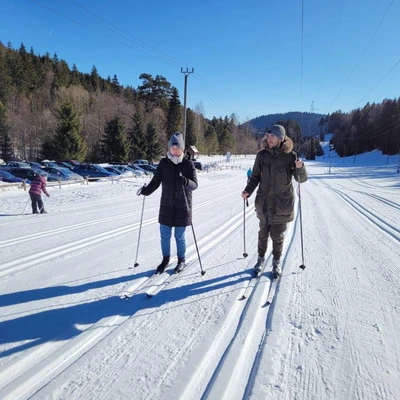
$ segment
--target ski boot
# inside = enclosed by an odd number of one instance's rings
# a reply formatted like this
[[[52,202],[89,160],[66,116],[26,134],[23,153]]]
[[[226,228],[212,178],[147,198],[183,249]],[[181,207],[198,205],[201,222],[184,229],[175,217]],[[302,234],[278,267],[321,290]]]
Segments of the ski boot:
[[[273,259],[272,266],[272,270],[273,278],[276,279],[281,276],[282,272],[281,265],[281,261],[278,259]]]
[[[180,273],[185,267],[185,258],[178,258],[178,263],[176,267],[175,266],[175,271],[176,273]]]
[[[158,266],[156,270],[156,274],[162,274],[168,266],[169,265],[170,257],[168,256],[169,257],[164,256],[162,261],[160,265]]]
[[[254,267],[254,275],[258,275],[261,271],[262,265],[264,264],[265,260],[265,256],[258,255],[257,263]]]

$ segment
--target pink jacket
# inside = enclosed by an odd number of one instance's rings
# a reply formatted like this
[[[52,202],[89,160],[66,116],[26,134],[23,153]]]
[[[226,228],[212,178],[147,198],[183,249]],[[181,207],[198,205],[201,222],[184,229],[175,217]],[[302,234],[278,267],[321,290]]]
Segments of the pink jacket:
[[[41,176],[37,176],[34,181],[31,182],[30,187],[29,193],[38,194],[36,195],[41,195],[41,191],[43,190],[43,191],[47,196],[48,194],[48,193],[46,189],[46,179],[45,177],[40,175]]]

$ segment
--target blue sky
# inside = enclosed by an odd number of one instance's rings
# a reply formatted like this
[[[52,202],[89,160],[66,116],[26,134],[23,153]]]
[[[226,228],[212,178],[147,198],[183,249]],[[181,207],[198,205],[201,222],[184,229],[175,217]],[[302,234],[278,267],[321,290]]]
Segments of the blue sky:
[[[74,62],[81,72],[90,72],[94,64],[103,78],[116,74],[121,84],[136,87],[141,84],[139,77],[142,72],[163,76],[178,88],[183,104],[184,78],[180,68],[194,68],[194,73],[188,77],[187,106],[193,109],[200,105],[208,118],[228,115],[235,113],[241,122],[265,114],[293,111],[310,111],[311,103],[321,113],[330,113],[339,109],[346,112],[370,102],[380,102],[386,98],[397,98],[400,94],[400,2],[391,0],[255,0],[249,1],[205,0],[201,1],[161,0],[1,0],[0,25],[0,41],[18,48],[23,41],[28,50],[32,47],[36,54],[55,53],[71,66]]]

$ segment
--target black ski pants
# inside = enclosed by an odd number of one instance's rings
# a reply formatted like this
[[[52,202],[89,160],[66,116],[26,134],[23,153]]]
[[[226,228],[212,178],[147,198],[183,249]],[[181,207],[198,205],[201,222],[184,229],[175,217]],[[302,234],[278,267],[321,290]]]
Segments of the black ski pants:
[[[284,237],[284,233],[287,228],[287,223],[279,224],[269,225],[262,219],[260,219],[259,227],[258,240],[258,255],[264,256],[267,249],[268,239],[270,236],[273,244],[272,253],[274,259],[280,259],[282,255]]]

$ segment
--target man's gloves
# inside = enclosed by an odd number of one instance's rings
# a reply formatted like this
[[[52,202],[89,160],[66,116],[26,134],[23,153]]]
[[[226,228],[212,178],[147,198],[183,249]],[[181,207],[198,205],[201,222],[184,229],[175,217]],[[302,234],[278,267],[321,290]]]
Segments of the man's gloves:
[[[46,194],[49,199],[50,195],[51,194],[46,193],[48,194]]]

